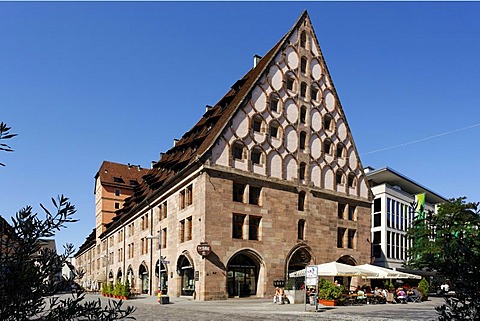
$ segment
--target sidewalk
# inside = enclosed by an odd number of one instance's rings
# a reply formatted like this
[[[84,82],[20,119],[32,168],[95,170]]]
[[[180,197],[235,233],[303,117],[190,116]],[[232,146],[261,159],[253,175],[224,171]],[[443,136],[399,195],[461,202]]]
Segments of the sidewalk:
[[[225,319],[230,319],[232,315],[244,317],[248,320],[272,320],[281,318],[283,320],[360,320],[364,321],[371,320],[379,321],[384,320],[414,320],[429,321],[439,319],[434,308],[444,303],[444,299],[434,297],[425,302],[402,304],[387,304],[352,306],[324,307],[319,304],[319,311],[315,312],[315,306],[300,304],[289,304],[281,305],[273,304],[272,300],[260,298],[232,299],[217,301],[197,301],[184,297],[170,297],[170,304],[166,305],[157,304],[157,297],[141,295],[135,299],[129,300],[124,304],[136,306],[140,314],[137,320],[147,320],[143,311],[149,311],[160,310],[164,312],[170,312],[181,311],[183,316],[191,315],[208,314],[219,316],[224,315]]]

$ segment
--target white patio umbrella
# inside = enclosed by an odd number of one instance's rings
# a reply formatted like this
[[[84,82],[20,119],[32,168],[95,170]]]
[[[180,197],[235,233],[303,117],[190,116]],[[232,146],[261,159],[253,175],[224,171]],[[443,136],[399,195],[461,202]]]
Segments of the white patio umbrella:
[[[416,275],[391,269],[373,265],[369,264],[365,264],[358,266],[358,267],[369,271],[378,273],[378,275],[376,276],[366,276],[366,278],[375,279],[421,279],[421,276]]]
[[[318,276],[346,276],[344,277],[353,276],[378,276],[378,272],[374,272],[361,268],[357,266],[352,266],[334,261],[317,265]],[[289,274],[290,277],[305,277],[305,269],[301,269],[303,270],[296,271]]]

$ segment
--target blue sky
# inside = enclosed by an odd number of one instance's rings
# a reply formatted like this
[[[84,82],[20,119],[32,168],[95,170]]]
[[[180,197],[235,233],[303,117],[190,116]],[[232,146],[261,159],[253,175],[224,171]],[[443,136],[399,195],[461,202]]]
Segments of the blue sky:
[[[208,104],[213,105],[227,92],[231,85],[251,68],[254,54],[264,55],[291,27],[303,11],[308,10],[364,166],[382,167],[389,166],[447,198],[465,196],[472,201],[480,201],[479,183],[480,135],[479,91],[480,69],[480,3],[474,2],[121,2],[0,2],[0,120],[9,124],[19,136],[9,142],[15,153],[0,153],[0,161],[8,165],[0,170],[0,214],[8,218],[25,205],[31,205],[40,211],[39,203],[49,205],[51,197],[64,193],[76,205],[78,222],[57,234],[57,248],[68,242],[78,247],[94,226],[94,176],[103,160],[147,166],[197,122]]]

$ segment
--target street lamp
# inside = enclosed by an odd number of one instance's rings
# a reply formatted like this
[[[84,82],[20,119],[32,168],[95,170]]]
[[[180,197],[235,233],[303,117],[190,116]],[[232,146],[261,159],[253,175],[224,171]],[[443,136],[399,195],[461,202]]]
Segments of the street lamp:
[[[159,255],[158,276],[158,295],[157,293],[158,299],[158,303],[161,304],[169,303],[169,299],[168,294],[162,297],[161,278],[161,270],[162,260],[161,251],[162,245],[161,230],[158,231],[158,236],[154,236],[150,234],[150,235],[146,236],[146,239],[152,240],[154,239],[158,239]]]

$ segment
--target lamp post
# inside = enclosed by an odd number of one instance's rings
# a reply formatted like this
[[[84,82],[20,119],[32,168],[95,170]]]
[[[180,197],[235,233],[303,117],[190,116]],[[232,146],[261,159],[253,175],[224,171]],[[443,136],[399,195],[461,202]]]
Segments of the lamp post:
[[[168,294],[164,296],[162,296],[161,280],[161,271],[162,259],[161,252],[162,244],[161,231],[159,228],[158,235],[158,236],[149,235],[145,238],[148,239],[152,240],[154,239],[158,239],[159,255],[158,276],[158,295],[157,293],[158,299],[158,303],[161,304],[169,303],[169,299]]]

